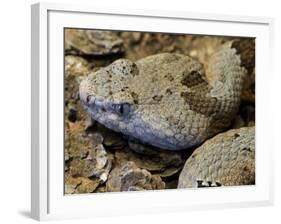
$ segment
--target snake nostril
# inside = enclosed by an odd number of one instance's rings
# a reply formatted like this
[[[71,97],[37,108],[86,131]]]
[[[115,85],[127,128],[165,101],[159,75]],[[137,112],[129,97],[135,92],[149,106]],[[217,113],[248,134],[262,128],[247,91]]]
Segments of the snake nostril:
[[[95,101],[95,97],[91,96],[93,95],[88,95],[86,98],[86,103],[89,104],[93,104]]]
[[[87,96],[86,101],[88,104],[90,102],[91,96],[89,96],[91,95]]]

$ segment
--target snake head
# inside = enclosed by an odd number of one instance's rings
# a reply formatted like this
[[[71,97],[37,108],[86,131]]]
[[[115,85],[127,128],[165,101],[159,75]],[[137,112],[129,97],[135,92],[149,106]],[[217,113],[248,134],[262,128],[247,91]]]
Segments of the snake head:
[[[79,92],[80,98],[83,104],[90,113],[94,119],[98,120],[102,123],[106,122],[109,123],[128,122],[136,106],[134,103],[134,100],[130,91],[130,82],[133,77],[138,74],[138,69],[136,64],[126,59],[119,59],[110,65],[95,72],[91,74],[80,83]]]

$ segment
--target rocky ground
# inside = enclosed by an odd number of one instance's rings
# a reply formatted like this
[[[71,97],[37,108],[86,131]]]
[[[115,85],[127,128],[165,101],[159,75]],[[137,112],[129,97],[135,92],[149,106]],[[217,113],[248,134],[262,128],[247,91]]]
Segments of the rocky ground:
[[[118,58],[125,58],[136,60],[152,54],[163,52],[175,52],[189,55],[204,63],[217,47],[230,38],[220,37],[151,33],[129,32],[91,32],[84,30],[67,29],[65,33],[65,84],[64,88],[65,94],[65,194],[103,192],[127,191],[177,188],[179,174],[191,152],[173,152],[153,149],[147,146],[137,147],[132,143],[128,144],[127,140],[120,134],[112,131],[97,123],[89,117],[80,103],[78,91],[80,81],[85,76],[101,67],[106,66]],[[242,96],[242,102],[238,113],[229,129],[255,125],[255,75],[253,71],[246,79]]]

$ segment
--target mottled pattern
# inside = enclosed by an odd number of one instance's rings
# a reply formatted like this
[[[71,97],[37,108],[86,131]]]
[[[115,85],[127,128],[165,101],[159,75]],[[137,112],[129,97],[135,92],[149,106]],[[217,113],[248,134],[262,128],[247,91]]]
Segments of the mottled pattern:
[[[106,31],[83,30],[71,29],[65,29],[65,50],[68,54],[89,55],[97,56],[121,53],[124,51],[123,42],[114,32]]]
[[[254,39],[244,38],[246,39],[234,40],[232,44],[232,48],[236,49],[238,55],[239,54],[241,58],[241,66],[246,68],[249,74],[251,74],[253,71],[255,67],[255,41]]]
[[[255,184],[255,127],[246,127],[239,129],[235,129],[219,134],[211,139],[206,141],[203,145],[196,149],[186,162],[179,178],[178,188],[199,187],[225,186],[244,185],[251,185]]]
[[[127,59],[120,59],[90,75],[80,83],[80,97],[86,108],[93,118],[109,128],[135,138],[145,143],[164,149],[175,150],[186,149],[200,144],[207,139],[220,132],[229,126],[239,107],[243,80],[246,70],[241,64],[240,56],[232,42],[227,42],[211,56],[204,68],[202,64],[190,57],[179,54],[165,53],[149,56],[134,62]],[[205,72],[215,79],[207,81]]]
[[[119,167],[117,167],[112,170],[110,174],[109,179],[106,184],[106,191],[109,192],[132,191],[150,190],[163,189],[165,188],[165,184],[161,179],[161,177],[157,175],[153,175],[145,169],[141,169],[136,166],[134,162],[128,162]]]
[[[88,62],[84,59],[83,58],[78,56],[68,55],[69,56],[65,56],[65,75],[66,77],[73,76],[77,77],[80,76],[84,76],[88,74],[89,73],[89,69]]]

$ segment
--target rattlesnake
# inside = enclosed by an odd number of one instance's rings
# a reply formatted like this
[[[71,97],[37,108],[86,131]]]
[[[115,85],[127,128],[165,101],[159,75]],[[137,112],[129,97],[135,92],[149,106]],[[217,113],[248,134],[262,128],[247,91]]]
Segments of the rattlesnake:
[[[162,53],[146,57],[135,62],[125,59],[119,59],[108,66],[92,73],[81,82],[79,91],[81,99],[86,109],[93,118],[107,127],[123,134],[139,140],[143,143],[152,145],[162,149],[177,150],[192,148],[201,144],[207,139],[224,130],[229,126],[239,107],[243,81],[246,73],[251,73],[255,66],[255,56],[254,41],[247,39],[238,39],[225,43],[211,55],[207,63],[203,65],[196,60],[189,56],[173,53]],[[212,81],[206,77],[213,77]]]

